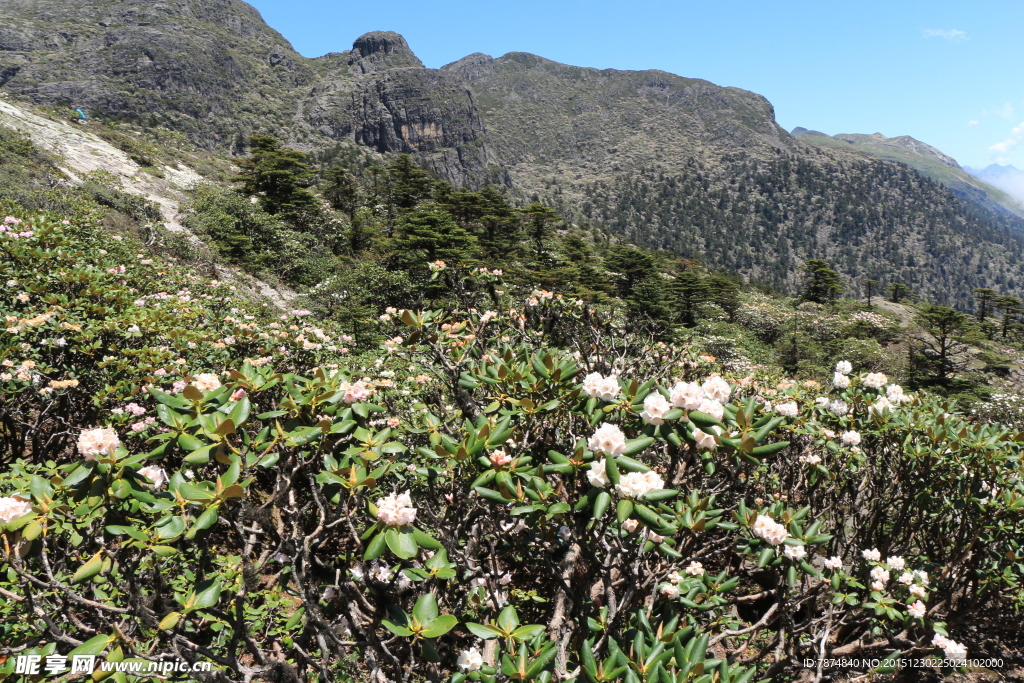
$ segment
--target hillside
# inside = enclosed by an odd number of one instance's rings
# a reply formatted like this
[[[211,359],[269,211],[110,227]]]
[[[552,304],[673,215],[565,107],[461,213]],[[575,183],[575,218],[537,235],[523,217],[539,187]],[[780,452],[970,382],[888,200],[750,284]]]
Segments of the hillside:
[[[973,287],[986,286],[1024,295],[1024,280],[1016,257],[1024,243],[1024,220],[1006,213],[997,195],[921,146],[901,140],[894,161],[920,157],[919,167],[952,190],[884,160],[849,152],[847,141],[824,147],[787,133],[776,124],[771,104],[759,94],[654,70],[640,72],[582,68],[516,52],[496,58],[476,53],[439,69],[424,68],[404,39],[393,32],[373,32],[357,39],[350,50],[307,60],[241,0],[177,0],[153,4],[137,0],[115,3],[16,0],[0,5],[0,87],[14,96],[54,108],[85,107],[95,118],[122,121],[138,131],[180,131],[201,148],[234,155],[246,154],[249,133],[265,131],[322,160],[405,153],[446,181],[474,190],[495,183],[519,207],[539,198],[557,208],[572,223],[613,231],[619,238],[696,259],[713,269],[729,269],[747,280],[793,292],[799,278],[792,266],[805,258],[833,258],[851,293],[863,277],[903,281],[928,300],[971,308]]]
[[[1024,209],[1019,200],[1003,188],[970,169],[962,168],[956,160],[937,149],[909,136],[887,137],[879,133],[869,135],[859,134],[839,134],[830,136],[820,132],[799,127],[790,132],[797,138],[808,143],[839,150],[851,152],[858,155],[905,164],[937,182],[953,190],[957,195],[997,213],[1009,213],[1020,217],[1024,216]]]

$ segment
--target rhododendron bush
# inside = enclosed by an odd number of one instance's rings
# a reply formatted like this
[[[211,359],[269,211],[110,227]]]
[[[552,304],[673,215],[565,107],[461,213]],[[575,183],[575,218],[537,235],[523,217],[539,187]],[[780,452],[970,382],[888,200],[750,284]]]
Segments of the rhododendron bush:
[[[387,341],[376,349],[349,348],[340,334],[297,315],[272,316],[225,293],[157,295],[189,279],[170,264],[141,265],[130,244],[105,240],[98,230],[37,217],[27,220],[32,237],[0,236],[8,332],[2,343],[0,517],[2,536],[0,646],[6,653],[93,654],[113,660],[171,657],[216,663],[208,680],[550,681],[749,681],[797,675],[804,659],[1001,656],[999,621],[1012,625],[1024,600],[1020,589],[1024,503],[1019,477],[1021,434],[969,419],[931,397],[905,392],[884,375],[839,362],[832,377],[797,383],[768,370],[730,375],[699,349],[658,343],[624,326],[618,314],[552,295],[495,288],[501,275],[432,265],[432,277],[451,292],[447,307],[386,312],[380,324]],[[985,632],[969,627],[982,613],[991,625]]]

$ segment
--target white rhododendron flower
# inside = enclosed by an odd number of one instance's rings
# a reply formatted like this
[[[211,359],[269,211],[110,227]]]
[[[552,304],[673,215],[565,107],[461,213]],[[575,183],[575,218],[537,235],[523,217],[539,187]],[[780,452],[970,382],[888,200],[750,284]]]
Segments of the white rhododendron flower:
[[[664,597],[670,599],[674,599],[679,597],[680,593],[679,587],[671,583],[667,583],[660,586],[660,591]]]
[[[843,433],[841,437],[843,444],[849,446],[855,446],[861,444],[861,436],[859,432],[852,430]]]
[[[815,398],[814,404],[817,406],[824,407],[829,404],[829,399],[824,396],[820,396]]]
[[[716,401],[704,399],[698,408],[699,411],[721,420],[724,414],[724,409],[722,404]]]
[[[622,522],[622,526],[629,534],[635,531],[639,524],[637,520],[629,518]]]
[[[194,376],[192,384],[198,389],[203,392],[211,391],[221,387],[221,383],[216,374],[210,373],[201,373]]]
[[[785,546],[783,552],[786,557],[794,560],[798,560],[803,558],[807,555],[804,546]]]
[[[872,590],[875,591],[880,592],[884,591],[885,587],[884,583],[880,581],[873,581],[871,585]]]
[[[911,400],[910,396],[904,393],[903,388],[899,385],[891,384],[886,387],[886,397],[894,404],[899,404]]]
[[[8,523],[33,511],[31,503],[18,497],[0,497],[0,523]]]
[[[927,598],[927,592],[925,588],[916,584],[909,587],[909,592],[913,595],[923,600]]]
[[[871,570],[870,575],[874,581],[878,581],[883,583],[887,583],[890,579],[890,575],[887,570],[880,566],[876,566]]]
[[[889,556],[885,562],[891,569],[899,571],[905,569],[905,558],[898,556]]]
[[[914,618],[923,618],[926,612],[926,605],[919,600],[907,606],[909,615]]]
[[[841,569],[843,565],[841,558],[834,556],[829,558],[824,561],[824,565],[826,569],[834,570]]]
[[[643,404],[644,408],[640,415],[644,422],[648,424],[660,425],[664,423],[664,415],[672,409],[670,403],[659,392],[655,391],[646,397]]]
[[[666,576],[667,580],[675,584],[677,584],[683,581],[683,577],[678,571],[674,571],[670,573]]]
[[[845,415],[848,411],[849,407],[847,403],[841,399],[837,399],[828,404],[828,410],[835,415]]]
[[[616,492],[624,497],[636,499],[641,498],[651,491],[664,489],[664,480],[653,471],[649,471],[645,473],[637,472],[630,472],[621,476],[619,482],[615,487]]]
[[[696,383],[689,383],[680,381],[673,386],[670,392],[671,404],[673,407],[680,408],[687,410],[694,410],[698,409],[705,397],[703,389]]]
[[[880,396],[870,407],[870,411],[873,413],[878,414],[882,413],[885,409],[890,409],[894,406],[886,397]]]
[[[605,378],[599,373],[594,372],[585,377],[583,385],[584,391],[588,397],[594,398],[598,398],[605,401],[612,401],[618,398],[620,394],[620,389],[616,375],[611,375]]]
[[[158,488],[168,481],[168,478],[164,470],[158,466],[154,465],[151,465],[138,470],[138,474],[146,478],[151,482],[150,486],[153,488]]]
[[[587,471],[587,475],[590,485],[601,488],[607,487],[610,483],[607,473],[605,460],[601,459],[593,462]]]
[[[776,405],[775,410],[779,415],[787,417],[795,417],[800,412],[796,402],[787,402],[787,403]]]
[[[480,670],[484,663],[482,655],[475,647],[471,649],[461,651],[457,661],[458,666],[464,671],[476,671]]]
[[[811,465],[815,465],[819,464],[822,460],[821,456],[814,454],[809,454],[800,456],[799,461]]]
[[[78,449],[80,454],[84,456],[86,460],[95,460],[97,455],[111,455],[120,443],[118,435],[112,428],[99,428],[83,431],[78,440]]]
[[[610,455],[620,455],[626,450],[625,436],[619,427],[610,423],[603,423],[588,440],[588,446],[592,451],[604,453]]]
[[[913,575],[908,572],[904,572],[899,576],[898,581],[900,583],[908,586],[913,583]]]
[[[388,526],[402,526],[412,524],[415,519],[417,510],[413,508],[409,490],[400,495],[393,493],[386,498],[382,498],[377,501],[377,518]]]
[[[717,443],[714,435],[705,432],[698,428],[695,428],[693,434],[696,446],[700,450],[715,450],[717,447]]]
[[[852,371],[852,364],[848,361],[844,360],[838,362],[835,367],[835,372],[839,374],[845,375],[849,375]]]
[[[752,530],[754,534],[772,545],[779,545],[790,535],[783,525],[775,521],[770,517],[763,515],[758,515],[753,526]]]
[[[702,563],[695,561],[691,561],[685,570],[686,574],[692,576],[702,576],[705,572]]]
[[[847,376],[839,373],[835,373],[832,382],[835,387],[839,389],[845,389],[849,387],[850,383],[850,378]]]
[[[886,385],[888,379],[886,375],[882,373],[870,373],[864,377],[862,381],[864,386],[877,390]]]
[[[927,573],[921,570],[916,570],[912,573],[914,573],[915,581],[919,583],[924,586],[927,586],[929,581]]]
[[[702,386],[705,398],[723,404],[727,403],[731,393],[731,389],[728,383],[719,376],[708,379]]]
[[[967,651],[965,646],[936,632],[932,640],[932,645],[936,646],[944,651],[945,658],[959,662],[966,659]]]
[[[881,557],[880,551],[876,549],[870,549],[862,551],[863,558],[869,561],[880,561]]]

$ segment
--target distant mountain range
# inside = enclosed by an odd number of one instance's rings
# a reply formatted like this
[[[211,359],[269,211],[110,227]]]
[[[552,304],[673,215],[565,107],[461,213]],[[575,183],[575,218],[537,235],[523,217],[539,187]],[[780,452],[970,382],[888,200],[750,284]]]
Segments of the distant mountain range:
[[[867,157],[903,163],[951,189],[958,195],[996,212],[1011,213],[1024,218],[1024,204],[1020,202],[1021,192],[1016,194],[982,174],[960,166],[956,160],[937,149],[910,136],[887,137],[879,133],[869,134],[838,134],[832,136],[798,126],[791,132],[795,137],[815,145],[852,152]],[[1024,181],[1018,186],[1024,190]]]
[[[976,169],[965,167],[966,171],[991,186],[998,188],[1014,199],[1018,206],[1024,207],[1024,171],[1018,169],[1011,165],[1005,165],[992,164],[982,169]]]
[[[832,258],[852,293],[861,279],[900,280],[933,301],[971,307],[973,287],[988,286],[1024,295],[1024,221],[1008,196],[965,172],[951,158],[909,137],[827,136],[799,129],[793,136],[776,123],[772,104],[759,94],[656,70],[626,71],[570,66],[518,51],[495,58],[478,52],[438,69],[425,68],[400,34],[384,31],[364,34],[348,50],[312,59],[303,57],[242,0],[0,0],[0,90],[39,105],[85,109],[91,116],[180,131],[205,148],[235,155],[245,153],[250,133],[276,134],[293,147],[340,159],[330,151],[356,147],[382,154],[407,153],[448,181],[470,187],[499,183],[517,201],[545,200],[577,224],[611,231],[624,239],[656,247],[784,289],[794,290],[800,280],[799,264],[806,258]]]

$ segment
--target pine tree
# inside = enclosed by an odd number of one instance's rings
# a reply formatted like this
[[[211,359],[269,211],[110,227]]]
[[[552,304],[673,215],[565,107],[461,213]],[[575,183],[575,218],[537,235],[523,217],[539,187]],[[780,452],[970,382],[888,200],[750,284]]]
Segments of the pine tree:
[[[299,151],[282,148],[279,139],[266,135],[253,135],[250,140],[252,150],[250,157],[237,160],[241,172],[230,180],[242,183],[241,191],[250,196],[257,196],[261,207],[269,213],[276,214],[285,212],[292,213],[314,209],[317,205],[316,199],[304,188],[308,187],[313,174],[304,161],[307,155]]]
[[[803,289],[800,296],[801,300],[819,303],[828,303],[833,301],[842,293],[844,288],[838,273],[829,266],[825,261],[818,259],[807,259],[800,268],[804,273]]]
[[[533,244],[536,259],[541,259],[545,253],[545,242],[553,234],[555,222],[562,218],[554,209],[535,201],[521,210],[527,221],[527,234]]]
[[[881,282],[873,279],[865,279],[860,282],[864,290],[867,301],[867,306],[870,310],[872,306],[872,296],[880,292]]]
[[[476,243],[476,237],[457,224],[449,214],[436,205],[427,203],[412,210],[403,216],[398,225],[398,234],[395,240],[395,251],[410,265],[417,260],[431,262],[439,260],[445,261],[449,265],[457,264],[467,259]]]
[[[413,208],[418,203],[430,197],[434,183],[429,172],[417,166],[408,154],[400,154],[388,165],[387,172],[390,180],[393,202],[400,213]]]
[[[688,327],[693,327],[700,314],[702,305],[708,301],[710,296],[710,290],[703,277],[692,271],[686,271],[677,275],[675,279],[670,286],[673,301],[682,324]]]

